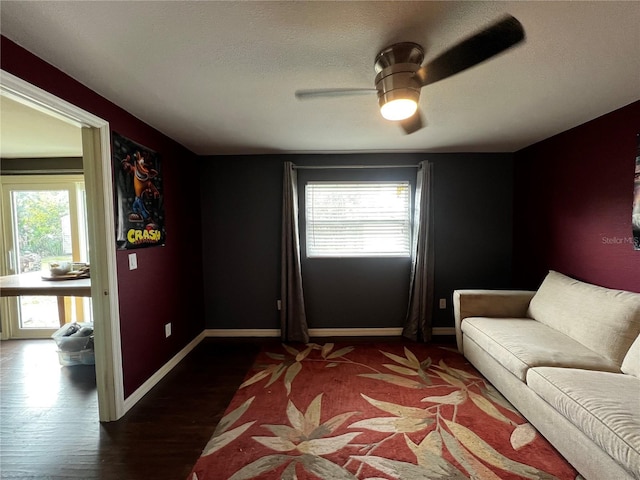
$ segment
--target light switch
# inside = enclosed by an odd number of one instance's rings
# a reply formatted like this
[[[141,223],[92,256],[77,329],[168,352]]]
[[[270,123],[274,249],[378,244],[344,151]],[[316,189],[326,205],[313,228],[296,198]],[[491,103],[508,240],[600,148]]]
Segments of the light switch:
[[[137,257],[136,253],[132,253],[128,255],[129,264],[129,268],[130,270],[134,270],[137,269]]]
[[[446,298],[443,298],[439,299],[439,308],[442,309],[446,309]]]

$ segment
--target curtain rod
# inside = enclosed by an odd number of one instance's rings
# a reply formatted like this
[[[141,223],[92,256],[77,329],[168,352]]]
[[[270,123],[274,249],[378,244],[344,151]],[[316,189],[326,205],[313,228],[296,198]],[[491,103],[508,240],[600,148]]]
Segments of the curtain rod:
[[[329,165],[315,166],[293,165],[292,168],[295,169],[375,169],[398,168],[420,168],[420,164],[416,164],[412,165]]]

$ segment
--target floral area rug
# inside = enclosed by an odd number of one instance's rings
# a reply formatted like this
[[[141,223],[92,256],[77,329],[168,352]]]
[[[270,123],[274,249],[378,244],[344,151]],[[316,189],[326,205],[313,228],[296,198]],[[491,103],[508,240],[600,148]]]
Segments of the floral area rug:
[[[239,389],[187,480],[310,479],[340,480],[353,479],[379,480],[386,479],[551,479],[574,480],[578,474],[535,429],[455,350],[413,343],[331,344],[270,347],[261,352],[254,367]]]

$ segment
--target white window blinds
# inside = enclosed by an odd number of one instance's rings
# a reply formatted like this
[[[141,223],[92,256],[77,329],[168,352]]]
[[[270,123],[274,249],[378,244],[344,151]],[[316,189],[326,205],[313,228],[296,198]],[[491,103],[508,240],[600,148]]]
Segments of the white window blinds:
[[[308,182],[305,189],[306,231],[306,251],[308,257],[410,256],[411,229],[410,222],[410,182],[401,182]]]

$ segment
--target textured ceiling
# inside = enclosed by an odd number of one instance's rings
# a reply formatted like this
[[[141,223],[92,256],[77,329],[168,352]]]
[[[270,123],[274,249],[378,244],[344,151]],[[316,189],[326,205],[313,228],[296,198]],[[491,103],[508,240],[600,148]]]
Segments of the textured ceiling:
[[[288,152],[379,151],[514,151],[640,99],[640,2],[367,2],[112,2],[2,1],[0,30],[6,36],[200,155]],[[373,61],[379,49],[398,41],[412,41],[425,46],[427,61],[461,39],[508,12],[524,24],[527,42],[481,65],[422,89],[421,105],[428,127],[407,137],[400,128],[379,116],[375,95],[304,101],[295,100],[295,89],[373,86]]]
[[[65,121],[25,105],[5,96],[0,96],[0,158],[37,158],[60,157],[82,157],[82,137],[80,128]]]

